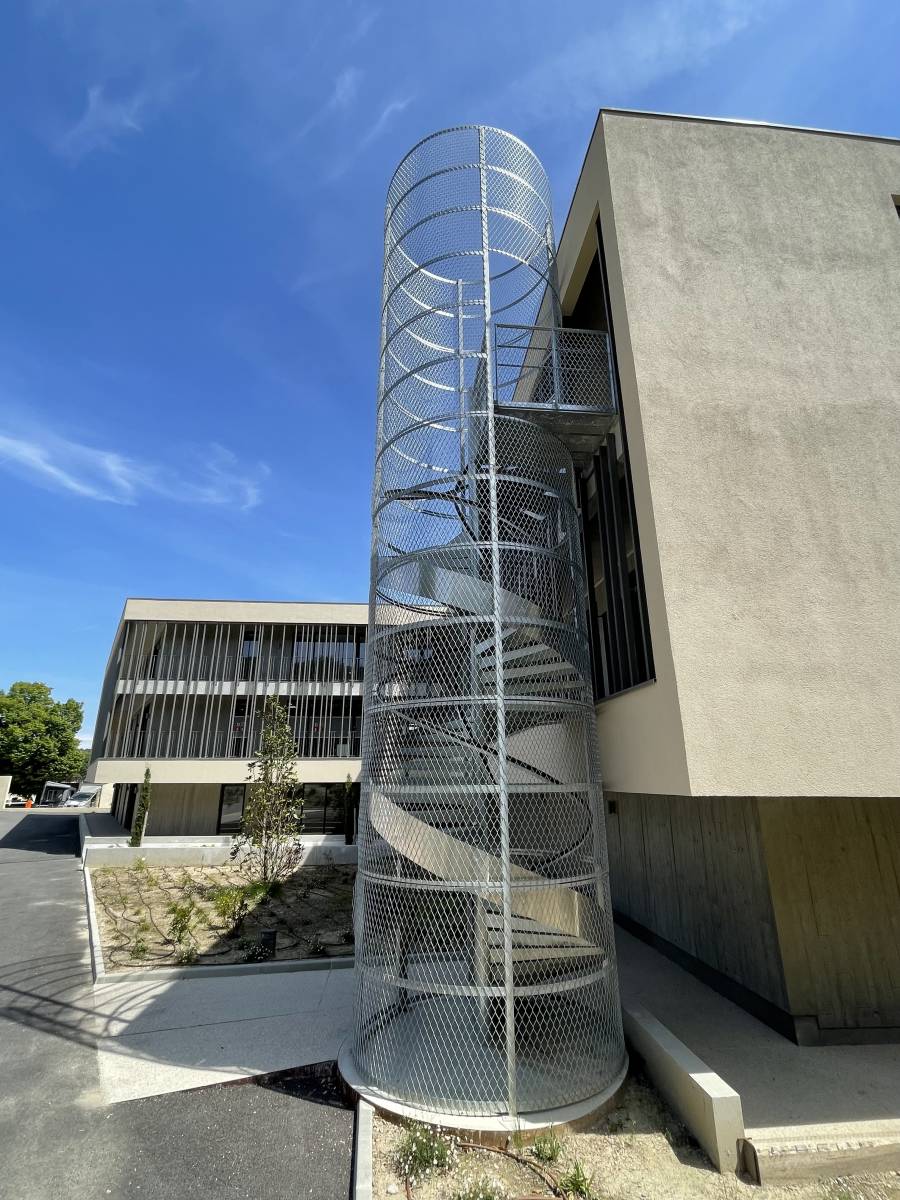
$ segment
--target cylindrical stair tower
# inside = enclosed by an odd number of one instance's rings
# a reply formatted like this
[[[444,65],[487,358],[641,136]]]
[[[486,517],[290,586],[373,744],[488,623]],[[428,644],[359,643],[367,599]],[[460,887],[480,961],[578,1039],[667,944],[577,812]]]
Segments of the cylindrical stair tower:
[[[549,185],[537,157],[517,138],[489,127],[459,127],[425,138],[400,162],[387,201],[359,858],[355,918],[357,988],[354,1034],[341,1059],[346,1075],[369,1097],[431,1116],[514,1119],[610,1096],[621,1080],[626,1064],[618,1001],[585,607],[585,582],[573,463],[565,431],[609,420],[616,408],[604,334],[560,328]]]

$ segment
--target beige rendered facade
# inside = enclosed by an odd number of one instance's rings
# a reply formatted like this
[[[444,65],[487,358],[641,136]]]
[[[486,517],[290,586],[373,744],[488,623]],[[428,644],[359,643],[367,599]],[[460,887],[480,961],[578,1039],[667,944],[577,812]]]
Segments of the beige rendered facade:
[[[559,250],[564,313],[574,326],[612,327],[630,474],[654,670],[637,687],[608,688],[597,708],[614,898],[619,917],[794,1037],[807,1042],[900,1037],[900,394],[900,142],[722,121],[602,111],[591,140]],[[598,607],[610,600],[598,583]]]
[[[149,765],[152,780],[151,835],[232,832],[242,808],[249,760],[255,752],[265,696],[276,695],[283,700],[298,741],[296,774],[306,793],[307,828],[313,832],[334,832],[343,827],[344,787],[349,775],[355,796],[358,786],[367,609],[365,604],[129,599],[126,603],[107,666],[87,781],[115,784],[114,814],[130,827],[138,787]]]

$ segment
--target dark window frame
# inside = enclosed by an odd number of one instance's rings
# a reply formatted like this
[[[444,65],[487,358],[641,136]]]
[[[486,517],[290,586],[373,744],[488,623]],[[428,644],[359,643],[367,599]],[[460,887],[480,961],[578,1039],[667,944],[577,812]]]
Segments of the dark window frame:
[[[579,490],[591,636],[592,669],[595,701],[605,700],[656,679],[649,614],[629,454],[626,424],[620,401],[617,425],[594,454],[590,471],[580,481]],[[616,392],[622,398],[603,239],[599,219],[595,223],[596,258]],[[596,598],[596,575],[593,550],[593,532],[597,532],[606,602],[606,611],[599,613]],[[595,496],[589,496],[587,483],[592,474],[595,487]]]
[[[217,823],[217,834],[227,833],[232,834],[239,832],[243,819],[243,814],[245,809],[247,794],[247,784],[221,784]],[[241,811],[241,820],[236,827],[222,828],[222,817],[225,800],[226,792],[228,788],[241,788],[243,792]]]

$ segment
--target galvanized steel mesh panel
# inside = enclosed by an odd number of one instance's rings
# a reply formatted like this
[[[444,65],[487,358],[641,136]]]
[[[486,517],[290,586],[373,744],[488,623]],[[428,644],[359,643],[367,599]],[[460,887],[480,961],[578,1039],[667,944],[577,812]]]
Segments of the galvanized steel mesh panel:
[[[373,547],[356,914],[357,1000],[352,1054],[366,1084],[416,1108],[462,1115],[515,1114],[568,1104],[602,1093],[617,1079],[625,1059],[619,1012],[583,597],[585,588],[573,464],[567,447],[539,424],[540,410],[559,407],[601,414],[615,411],[604,335],[559,329],[549,187],[540,163],[524,144],[499,130],[467,126],[425,138],[401,163],[390,185],[386,212],[382,342],[373,515]]]

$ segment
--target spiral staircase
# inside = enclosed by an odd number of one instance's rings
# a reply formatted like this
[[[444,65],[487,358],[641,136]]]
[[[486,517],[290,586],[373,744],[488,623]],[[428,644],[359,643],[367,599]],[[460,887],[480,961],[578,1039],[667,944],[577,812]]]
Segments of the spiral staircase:
[[[400,164],[389,189],[385,228],[385,266],[358,874],[355,904],[357,995],[354,1036],[341,1064],[348,1079],[374,1102],[444,1119],[494,1116],[518,1121],[521,1114],[609,1098],[626,1064],[618,1005],[600,801],[576,468],[572,457],[593,449],[605,435],[617,411],[606,334],[561,327],[547,180],[533,153],[510,134],[467,126],[424,139]]]

